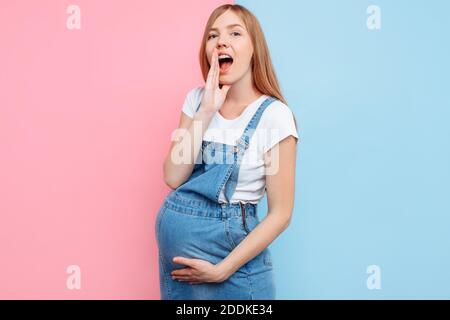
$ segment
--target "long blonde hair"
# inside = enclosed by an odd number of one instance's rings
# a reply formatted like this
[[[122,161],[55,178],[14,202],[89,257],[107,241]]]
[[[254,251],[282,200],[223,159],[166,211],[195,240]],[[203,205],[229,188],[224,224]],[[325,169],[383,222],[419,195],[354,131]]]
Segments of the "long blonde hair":
[[[252,75],[253,81],[257,89],[264,94],[275,97],[286,105],[288,104],[281,91],[273,65],[271,60],[269,51],[265,37],[259,22],[255,16],[246,8],[237,4],[226,4],[216,8],[211,14],[206,24],[199,52],[199,56],[201,71],[205,82],[206,81],[210,66],[205,50],[209,32],[215,21],[219,16],[228,10],[230,10],[241,18],[250,36],[253,45],[254,51],[251,63],[252,65]],[[293,113],[296,129],[297,131],[297,122]]]

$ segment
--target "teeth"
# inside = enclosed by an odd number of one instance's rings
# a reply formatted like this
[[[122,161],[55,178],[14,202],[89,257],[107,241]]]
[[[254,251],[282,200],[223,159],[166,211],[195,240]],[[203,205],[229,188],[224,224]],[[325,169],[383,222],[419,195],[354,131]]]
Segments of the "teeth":
[[[219,55],[218,59],[231,58],[233,58],[231,56],[224,54],[220,55]]]

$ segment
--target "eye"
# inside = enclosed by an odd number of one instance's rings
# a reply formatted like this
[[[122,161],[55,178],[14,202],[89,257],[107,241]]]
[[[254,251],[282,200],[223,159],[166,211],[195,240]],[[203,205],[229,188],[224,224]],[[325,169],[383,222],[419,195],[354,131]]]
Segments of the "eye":
[[[239,32],[232,32],[232,34],[242,35],[239,33]]]
[[[212,37],[217,35],[214,34],[212,34],[207,37],[208,40],[212,38]]]

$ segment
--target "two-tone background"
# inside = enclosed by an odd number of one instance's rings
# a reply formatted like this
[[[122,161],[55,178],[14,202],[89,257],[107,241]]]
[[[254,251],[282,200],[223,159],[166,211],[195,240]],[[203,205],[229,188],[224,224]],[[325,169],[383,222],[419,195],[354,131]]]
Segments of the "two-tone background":
[[[170,134],[177,125],[182,103],[188,90],[203,83],[198,62],[198,49],[206,20],[213,9],[227,1],[205,0],[178,1],[118,0],[60,0],[20,1],[0,0],[0,298],[7,299],[159,299],[157,249],[153,232],[154,218],[165,195],[170,191],[162,180],[162,164],[170,144]],[[236,2],[249,8],[262,24],[281,86],[300,126],[295,207],[291,226],[271,245],[280,299],[387,299],[450,298],[450,43],[450,3],[445,0],[341,0],[279,0],[244,0]],[[259,207],[263,217],[267,207],[265,198]]]

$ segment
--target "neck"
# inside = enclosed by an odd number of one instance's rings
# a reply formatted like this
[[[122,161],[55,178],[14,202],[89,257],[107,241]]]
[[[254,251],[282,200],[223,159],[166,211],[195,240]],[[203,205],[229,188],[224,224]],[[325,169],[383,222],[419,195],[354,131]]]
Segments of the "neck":
[[[252,70],[249,68],[248,72],[240,79],[237,82],[233,83],[226,96],[226,101],[232,105],[247,105],[263,94],[258,90],[256,88],[253,82],[252,75]]]

